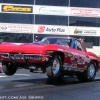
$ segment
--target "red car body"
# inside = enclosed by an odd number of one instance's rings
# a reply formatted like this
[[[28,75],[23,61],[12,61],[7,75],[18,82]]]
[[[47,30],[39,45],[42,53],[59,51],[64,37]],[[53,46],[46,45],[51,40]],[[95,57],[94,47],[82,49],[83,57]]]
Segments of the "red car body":
[[[13,75],[16,71],[18,67],[26,68],[30,70],[32,72],[40,70],[43,72],[47,72],[47,76],[51,79],[58,79],[65,75],[76,75],[80,81],[92,81],[95,79],[96,73],[99,70],[100,66],[100,60],[98,57],[98,56],[91,52],[87,52],[86,47],[85,49],[84,43],[75,38],[69,37],[45,37],[40,43],[36,43],[18,44],[20,45],[13,43],[4,43],[0,44],[0,51],[2,63],[3,70],[5,74],[9,75]]]

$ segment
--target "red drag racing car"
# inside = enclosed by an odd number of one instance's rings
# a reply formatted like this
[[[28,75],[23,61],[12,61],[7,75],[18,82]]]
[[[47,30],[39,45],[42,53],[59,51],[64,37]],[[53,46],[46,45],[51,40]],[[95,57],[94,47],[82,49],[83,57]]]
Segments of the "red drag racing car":
[[[41,40],[41,41],[36,43],[22,44],[18,45],[13,43],[4,43],[0,44],[0,51],[2,63],[2,67],[5,74],[7,75],[11,75],[15,74],[18,68],[24,68],[30,70],[30,72],[36,72],[36,71],[45,73],[46,71],[48,78],[53,79],[57,79],[61,78],[65,75],[76,75],[79,80],[79,81],[84,82],[88,81],[92,81],[95,79],[96,73],[99,70],[100,66],[100,60],[94,53],[88,52],[87,52],[83,42],[82,44],[78,39],[70,37],[46,37]]]

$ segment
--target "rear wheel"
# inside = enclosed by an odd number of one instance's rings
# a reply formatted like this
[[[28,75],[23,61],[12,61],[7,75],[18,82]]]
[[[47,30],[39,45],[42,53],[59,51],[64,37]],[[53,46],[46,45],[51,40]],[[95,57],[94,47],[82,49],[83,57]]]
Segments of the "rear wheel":
[[[90,82],[94,80],[96,75],[96,67],[97,67],[94,61],[91,61],[88,65],[86,70],[82,73],[78,74],[77,75],[78,80],[82,82]]]
[[[15,64],[3,61],[2,62],[2,67],[3,71],[5,74],[11,76],[9,75],[14,75],[17,70],[17,66]]]
[[[60,56],[58,55],[53,55],[53,56],[49,61],[47,64],[47,68],[46,69],[47,75],[49,79],[61,79],[63,76],[61,72],[62,70],[62,61]]]

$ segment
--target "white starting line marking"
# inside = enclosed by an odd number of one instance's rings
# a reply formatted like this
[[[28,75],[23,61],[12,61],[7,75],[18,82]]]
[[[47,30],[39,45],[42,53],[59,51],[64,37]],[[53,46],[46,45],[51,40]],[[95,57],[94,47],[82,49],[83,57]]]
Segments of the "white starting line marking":
[[[6,76],[0,76],[0,78],[4,77],[8,77]]]
[[[30,76],[32,75],[26,74],[15,74],[13,75],[25,76]]]
[[[28,74],[13,74],[15,75],[11,75],[14,76],[32,76]],[[3,73],[1,73],[0,76],[0,78],[7,77],[9,77]]]

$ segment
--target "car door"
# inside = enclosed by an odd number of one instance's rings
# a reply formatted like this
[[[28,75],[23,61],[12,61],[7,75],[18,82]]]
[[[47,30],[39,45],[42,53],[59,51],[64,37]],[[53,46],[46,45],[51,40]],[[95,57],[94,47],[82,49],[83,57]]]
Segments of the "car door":
[[[65,48],[65,53],[64,51],[65,55],[64,64],[64,69],[66,70],[70,70],[72,68],[71,57],[72,57],[71,48],[70,48],[72,44],[72,39],[69,39],[69,43],[68,43],[64,46]]]
[[[72,56],[71,61],[72,65],[78,68],[83,69],[86,67],[87,63],[86,59],[87,61],[87,55],[83,48],[82,47],[81,42],[77,40],[75,40],[73,46],[72,53],[73,51],[73,58]]]

